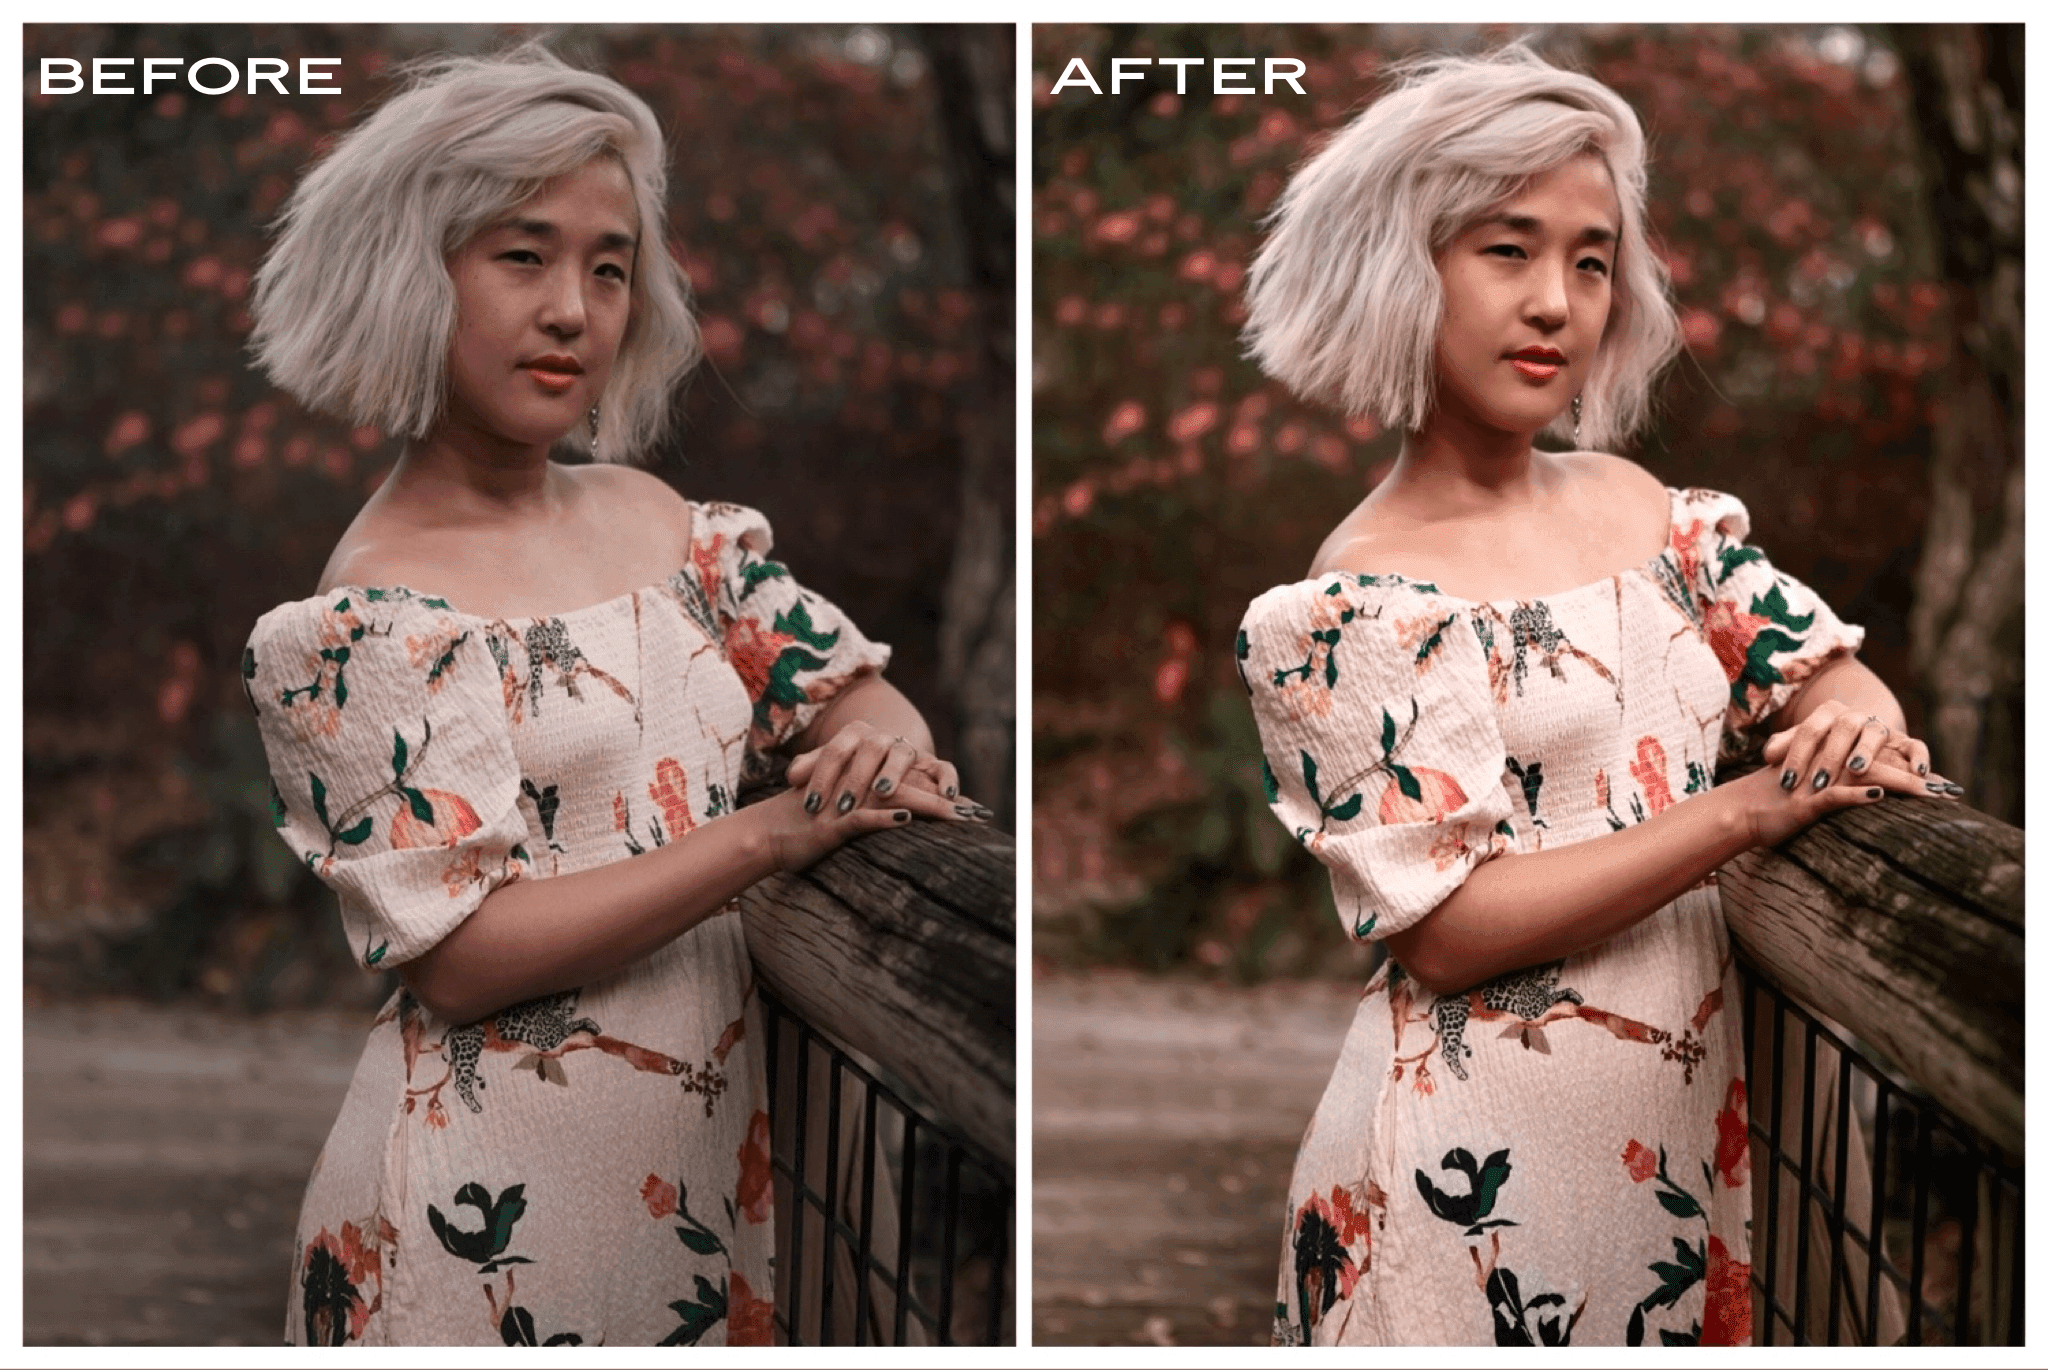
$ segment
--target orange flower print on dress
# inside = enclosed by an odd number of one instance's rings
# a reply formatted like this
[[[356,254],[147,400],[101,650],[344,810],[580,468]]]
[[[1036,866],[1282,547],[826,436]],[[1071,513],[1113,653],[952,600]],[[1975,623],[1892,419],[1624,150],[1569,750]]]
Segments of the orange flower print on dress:
[[[1667,759],[1665,751],[1655,736],[1646,736],[1638,739],[1636,760],[1630,763],[1630,772],[1641,789],[1650,814],[1654,816],[1669,808],[1673,800],[1666,774]]]
[[[1420,787],[1420,799],[1412,798],[1403,792],[1398,780],[1390,781],[1379,801],[1377,811],[1380,823],[1384,825],[1418,822],[1438,822],[1467,804],[1468,799],[1456,780],[1445,772],[1420,766],[1406,768]]]
[[[339,1237],[324,1228],[305,1246],[300,1281],[306,1338],[310,1344],[336,1346],[361,1339],[375,1306],[361,1294],[365,1280],[374,1277],[381,1281],[381,1269],[376,1252],[364,1248],[360,1231],[351,1223],[344,1223]]]
[[[421,789],[420,793],[433,811],[432,821],[422,821],[409,803],[401,804],[391,823],[389,841],[393,849],[411,849],[441,846],[451,847],[481,827],[481,820],[467,800],[458,794],[434,789]]]
[[[1745,1084],[1742,1079],[1736,1078],[1729,1081],[1726,1105],[1716,1114],[1717,1140],[1715,1167],[1726,1185],[1736,1188],[1747,1183],[1750,1166]]]
[[[1639,1141],[1631,1139],[1628,1143],[1622,1158],[1631,1180],[1638,1184],[1645,1182],[1657,1173],[1657,1154]]]
[[[438,693],[453,677],[456,664],[456,650],[469,637],[467,632],[458,634],[447,624],[439,624],[433,633],[406,636],[405,644],[410,662],[415,669],[424,673],[429,694]]]
[[[650,1173],[642,1185],[641,1194],[652,1217],[660,1219],[676,1213],[678,1194],[676,1186]]]
[[[1398,640],[1403,648],[1413,654],[1412,661],[1417,677],[1425,675],[1442,656],[1442,647],[1445,633],[1456,620],[1456,615],[1432,612],[1413,618],[1397,620],[1395,624]]]
[[[720,555],[725,542],[723,533],[702,541],[693,540],[691,551],[692,564],[706,600],[713,604],[718,603],[723,574]]]
[[[1716,600],[1704,605],[1704,630],[1706,638],[1730,684],[1739,679],[1747,668],[1750,649],[1761,631],[1771,621],[1764,616],[1740,611],[1732,602]]]
[[[1698,545],[1705,531],[1705,521],[1696,518],[1682,525],[1674,524],[1671,534],[1671,549],[1677,561],[1682,581],[1689,586],[1697,586],[1701,582],[1702,559]]]
[[[750,698],[758,700],[767,692],[773,670],[784,649],[796,641],[792,635],[769,630],[757,619],[748,617],[735,620],[727,632],[725,642],[728,661],[741,680]]]
[[[613,803],[614,831],[623,832],[627,831],[630,825],[630,817],[628,807],[622,792],[615,792]]]
[[[1719,1236],[1710,1234],[1708,1240],[1706,1307],[1699,1344],[1713,1346],[1749,1345],[1752,1337],[1752,1311],[1751,1264],[1735,1261]]]
[[[656,762],[656,780],[648,786],[649,795],[660,809],[670,839],[690,831],[696,826],[688,800],[686,772],[675,759],[665,757]],[[615,808],[615,820],[619,815],[619,809]]]
[[[751,1116],[747,1136],[739,1151],[740,1171],[735,1205],[749,1222],[758,1224],[768,1221],[772,1202],[772,1180],[769,1121],[767,1112],[758,1110]]]
[[[728,1285],[727,1344],[731,1346],[768,1346],[773,1344],[773,1304],[770,1299],[756,1297],[744,1275],[736,1270],[730,1272]]]

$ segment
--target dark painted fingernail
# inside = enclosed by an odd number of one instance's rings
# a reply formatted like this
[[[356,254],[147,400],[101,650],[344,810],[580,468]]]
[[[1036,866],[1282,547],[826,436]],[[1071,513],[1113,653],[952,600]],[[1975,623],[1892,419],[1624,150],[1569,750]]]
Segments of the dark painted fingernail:
[[[1871,799],[1878,799],[1882,797],[1883,793],[1882,789],[1877,787],[1870,787],[1865,792],[1865,797]]]
[[[1949,794],[1959,796],[1965,793],[1964,788],[1951,782],[1946,784],[1946,789]]]
[[[957,785],[953,785],[946,788],[943,795],[948,799],[957,798],[959,793]]]
[[[842,794],[836,805],[837,814],[843,815],[851,811],[856,802],[854,794],[850,791]]]
[[[887,795],[894,787],[894,782],[887,777],[877,777],[873,784],[875,792],[882,795]]]
[[[1781,788],[1787,791],[1794,789],[1797,783],[1798,776],[1796,771],[1788,768],[1781,777]]]
[[[1917,773],[1923,777],[1927,775],[1929,768],[1927,764],[1923,763],[1917,767]]]
[[[1866,757],[1859,755],[1852,758],[1849,763],[1849,769],[1856,772],[1862,772],[1867,766],[1868,762]]]
[[[962,817],[974,817],[978,816],[979,805],[963,805],[957,804],[953,806],[955,813]]]
[[[813,790],[807,794],[803,806],[805,811],[810,814],[816,814],[822,806],[822,796]]]
[[[1816,791],[1825,788],[1829,782],[1831,776],[1827,770],[1823,769],[1816,772],[1812,782],[1812,786]]]
[[[892,815],[892,821],[899,824],[908,823],[912,816],[910,812],[906,810],[896,810]]]

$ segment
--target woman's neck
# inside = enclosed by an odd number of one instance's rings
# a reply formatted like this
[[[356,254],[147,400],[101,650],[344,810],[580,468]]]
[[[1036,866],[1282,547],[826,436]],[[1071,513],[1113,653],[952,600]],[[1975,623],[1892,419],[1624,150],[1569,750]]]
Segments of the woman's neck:
[[[550,460],[546,446],[520,446],[445,422],[422,441],[407,445],[384,488],[391,497],[431,501],[459,520],[467,513],[499,518],[544,515],[555,511],[567,493],[566,472]]]
[[[1494,430],[1437,416],[1424,428],[1408,434],[1382,489],[1419,502],[1455,507],[1514,503],[1536,496],[1547,483],[1549,471],[1532,444],[1532,435]]]

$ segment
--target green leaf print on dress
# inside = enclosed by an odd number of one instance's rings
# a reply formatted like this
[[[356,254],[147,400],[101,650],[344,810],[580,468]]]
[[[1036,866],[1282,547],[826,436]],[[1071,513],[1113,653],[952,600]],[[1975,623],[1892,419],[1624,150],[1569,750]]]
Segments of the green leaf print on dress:
[[[483,1185],[473,1181],[460,1186],[454,1197],[454,1206],[475,1208],[482,1216],[482,1226],[474,1231],[456,1227],[434,1204],[427,1205],[428,1222],[446,1252],[455,1258],[477,1264],[480,1274],[493,1273],[504,1265],[532,1263],[525,1257],[506,1254],[516,1224],[527,1210],[523,1184],[508,1185],[495,1199]]]
[[[1489,1218],[1500,1191],[1512,1171],[1508,1148],[1492,1152],[1481,1164],[1464,1148],[1454,1148],[1441,1159],[1440,1167],[1443,1171],[1461,1173],[1467,1178],[1468,1193],[1451,1194],[1437,1188],[1422,1169],[1416,1169],[1414,1175],[1419,1193],[1432,1212],[1442,1219],[1465,1228],[1465,1236],[1479,1236],[1488,1228],[1519,1225],[1513,1220]]]

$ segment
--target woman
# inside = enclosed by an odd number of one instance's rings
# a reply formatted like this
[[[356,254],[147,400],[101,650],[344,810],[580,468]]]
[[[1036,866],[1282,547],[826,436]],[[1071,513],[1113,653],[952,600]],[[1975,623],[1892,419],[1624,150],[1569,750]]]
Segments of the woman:
[[[1606,450],[1641,425],[1653,376],[1678,348],[1664,272],[1645,240],[1643,136],[1631,109],[1604,86],[1512,47],[1485,59],[1427,61],[1335,137],[1290,183],[1249,279],[1248,341],[1264,368],[1301,393],[1406,430],[1393,469],[1324,542],[1306,580],[1267,591],[1247,611],[1236,650],[1267,754],[1267,793],[1280,820],[1330,868],[1335,902],[1353,937],[1383,940],[1392,956],[1370,985],[1301,1150],[1291,1187],[1275,1335],[1279,1343],[1746,1343],[1749,1332],[1746,1115],[1735,980],[1712,874],[1739,851],[1780,841],[1832,810],[1897,795],[1948,795],[1889,690],[1853,657],[1862,635],[1743,540],[1749,520],[1731,495],[1672,489]],[[1760,746],[1764,769],[1716,787],[1715,765]],[[1536,450],[1538,432],[1572,441],[1566,453]]]
[[[662,433],[673,387],[699,354],[684,279],[666,247],[661,134],[648,107],[622,87],[530,46],[500,58],[431,63],[311,172],[292,198],[256,289],[255,351],[272,378],[307,404],[408,437],[402,457],[335,549],[315,597],[273,609],[255,627],[243,670],[270,759],[280,835],[339,894],[346,933],[365,968],[397,970],[405,986],[379,1018],[303,1203],[287,1337],[310,1343],[765,1343],[771,1339],[772,1191],[760,1040],[735,895],[772,872],[800,868],[853,836],[913,819],[978,820],[916,710],[878,675],[889,654],[768,558],[769,528],[752,510],[683,501],[656,478],[616,464],[558,465],[549,452],[566,441],[609,462],[650,451]],[[795,751],[788,792],[735,812],[740,780],[775,751]]]

